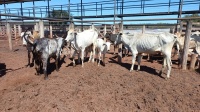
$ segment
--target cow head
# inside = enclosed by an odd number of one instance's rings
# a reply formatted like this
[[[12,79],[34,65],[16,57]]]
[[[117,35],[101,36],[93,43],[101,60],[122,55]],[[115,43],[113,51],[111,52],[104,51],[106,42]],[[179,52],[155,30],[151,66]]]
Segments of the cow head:
[[[69,26],[69,31],[67,33],[67,37],[64,39],[68,42],[70,42],[74,40],[76,32],[75,33],[74,24],[72,21]]]
[[[110,47],[111,43],[109,42],[104,43],[107,45],[107,51],[110,51]]]
[[[23,34],[22,37],[26,42],[32,45],[33,43],[33,38],[34,38],[31,32],[31,30],[30,32],[28,28]]]
[[[114,43],[116,45],[121,43],[122,42],[121,38],[123,34],[121,33],[119,33],[119,35],[118,33]]]
[[[71,28],[68,32],[67,37],[64,39],[68,42],[69,42],[73,41],[77,33],[72,29]]]

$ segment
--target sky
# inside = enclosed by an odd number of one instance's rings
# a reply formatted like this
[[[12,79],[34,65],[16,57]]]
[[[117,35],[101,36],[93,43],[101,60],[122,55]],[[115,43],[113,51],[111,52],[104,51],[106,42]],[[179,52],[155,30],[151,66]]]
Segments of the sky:
[[[133,2],[139,0],[123,0],[127,3],[124,3],[124,7],[131,7],[123,10],[125,14],[138,13],[140,13],[144,10],[141,10],[140,5],[141,7],[141,2]],[[172,6],[169,8],[168,6],[158,7],[153,7],[145,8],[144,12],[146,13],[163,12],[172,11],[176,11],[178,10],[178,6],[176,5],[177,6]],[[184,2],[187,2],[196,1],[195,3],[188,5],[183,5],[183,11],[192,10],[199,10],[200,4],[200,0],[184,0]],[[114,14],[114,10],[105,10],[101,12],[100,10],[98,11],[87,11],[83,14],[86,15],[99,15],[102,13],[103,15]],[[50,6],[55,5],[59,5],[57,8],[60,9],[60,5],[64,5],[64,4],[66,5],[62,8],[65,10],[69,9],[67,8],[68,0],[52,0],[49,2]],[[176,16],[153,16],[149,17],[149,16],[138,17],[134,17],[124,18],[125,19],[138,19],[143,18],[141,19],[156,18],[177,18],[177,14]],[[143,23],[174,23],[177,21],[135,21],[131,22],[127,22],[128,24]],[[146,0],[145,3],[145,4],[149,4],[153,5],[157,3],[169,3],[169,0]],[[114,1],[112,0],[96,0],[94,1],[96,2],[103,1],[110,1],[109,3],[101,5],[105,8],[108,7],[114,7]],[[9,8],[14,10],[14,8],[19,8],[21,7],[20,3],[13,3],[15,4],[10,4],[6,5],[7,10]],[[35,2],[35,7],[40,6],[47,6],[48,1],[38,1],[40,2]],[[32,7],[34,3],[30,2],[26,2],[22,4],[23,6],[23,8]],[[75,4],[80,3],[81,0],[75,0],[70,0],[71,4]],[[95,10],[96,6],[95,3],[94,5],[92,6],[86,6],[84,7],[85,9],[94,8]],[[82,14],[79,12],[72,12],[71,11],[72,15],[79,16]],[[95,20],[112,20],[114,18],[99,18]],[[75,10],[79,9],[80,11],[80,6],[75,5],[77,6],[73,7],[71,7],[71,10]],[[4,5],[0,5],[1,13],[4,11]],[[82,0],[84,2],[82,3],[94,2],[90,0]],[[121,11],[120,10],[116,10],[116,14],[120,14]],[[179,0],[171,0],[171,2],[179,2]],[[45,16],[45,14],[42,15],[40,14],[35,15],[39,17],[41,16]],[[41,10],[38,8],[36,8],[36,12],[38,12]],[[19,13],[19,9],[18,11],[17,10],[12,12],[16,13]],[[102,8],[101,7],[100,3],[97,7],[100,8]],[[92,19],[88,19],[90,20],[94,20],[96,19],[94,18]],[[121,18],[116,18],[116,20],[119,20]],[[30,11],[30,8],[28,11],[28,8],[26,12]],[[134,6],[136,8],[130,8]],[[30,16],[28,14],[28,12],[26,16]],[[198,4],[194,4],[197,2],[198,2]],[[131,1],[129,2],[126,1]],[[55,8],[56,10],[56,7],[54,7]]]

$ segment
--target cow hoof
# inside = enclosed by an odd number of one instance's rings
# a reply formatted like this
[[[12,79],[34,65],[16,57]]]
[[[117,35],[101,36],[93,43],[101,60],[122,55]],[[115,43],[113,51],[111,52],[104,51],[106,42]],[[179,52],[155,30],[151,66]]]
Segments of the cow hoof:
[[[39,76],[40,74],[36,72],[36,73],[34,74]]]
[[[48,78],[49,77],[44,77],[44,80],[47,80]]]
[[[34,63],[31,63],[29,67],[33,67],[34,65]]]
[[[162,74],[161,70],[158,74],[160,77]]]

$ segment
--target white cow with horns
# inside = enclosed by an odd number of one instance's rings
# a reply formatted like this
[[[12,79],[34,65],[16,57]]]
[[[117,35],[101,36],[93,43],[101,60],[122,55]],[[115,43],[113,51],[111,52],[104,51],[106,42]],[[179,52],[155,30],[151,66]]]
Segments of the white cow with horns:
[[[145,33],[143,34],[139,33],[135,33],[130,35],[128,34],[124,34],[120,33],[116,39],[115,43],[123,42],[125,45],[129,47],[132,53],[132,65],[130,71],[132,71],[135,63],[136,57],[138,54],[138,66],[137,70],[140,70],[140,64],[142,56],[142,55],[140,54],[145,53],[153,54],[157,52],[161,52],[162,53],[164,57],[163,64],[162,68],[159,74],[160,75],[161,75],[166,65],[168,70],[167,73],[167,78],[171,77],[170,76],[172,62],[171,61],[171,54],[172,48],[174,44],[176,41],[176,39],[174,35],[167,32],[162,32],[164,33],[155,34],[157,33]]]
[[[72,22],[69,27],[69,30],[67,36],[65,40],[68,42],[71,42],[71,45],[75,50],[72,57],[73,59],[73,66],[75,66],[75,64],[74,57],[76,53],[80,53],[81,51],[82,67],[84,67],[83,60],[84,62],[84,54],[85,48],[93,44],[93,49],[90,53],[94,55],[92,57],[96,56],[95,55],[96,41],[98,37],[98,34],[93,25],[92,29],[87,30],[83,30],[85,31],[79,33],[75,32],[74,28],[74,24]],[[92,63],[93,61],[94,63],[94,58],[92,58]],[[88,60],[91,61],[91,58]]]

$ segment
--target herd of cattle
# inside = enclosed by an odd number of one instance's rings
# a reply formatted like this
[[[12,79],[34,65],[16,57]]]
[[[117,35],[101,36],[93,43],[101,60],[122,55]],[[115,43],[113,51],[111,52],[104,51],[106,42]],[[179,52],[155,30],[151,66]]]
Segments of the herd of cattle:
[[[138,32],[130,33],[122,33],[112,34],[108,35],[110,42],[106,42],[101,38],[99,38],[99,31],[93,26],[89,29],[82,32],[78,32],[74,29],[74,25],[72,22],[69,26],[69,29],[65,38],[56,36],[55,38],[40,38],[40,36],[31,33],[30,29],[27,29],[22,35],[24,43],[27,47],[28,53],[28,65],[31,65],[30,58],[31,52],[33,56],[32,62],[35,66],[36,74],[40,74],[42,69],[46,80],[48,77],[47,70],[47,66],[51,58],[55,59],[56,68],[57,72],[59,67],[60,56],[64,47],[69,47],[74,51],[72,56],[73,60],[73,66],[75,66],[74,56],[78,53],[78,60],[82,59],[82,67],[84,67],[84,53],[90,52],[90,56],[89,61],[95,62],[94,61],[97,53],[98,55],[99,59],[98,66],[101,60],[101,56],[103,53],[103,59],[104,59],[106,52],[110,50],[110,44],[118,45],[122,43],[125,48],[129,50],[132,54],[132,65],[129,71],[132,71],[136,60],[136,56],[138,56],[138,66],[137,70],[140,70],[140,65],[143,53],[154,54],[158,52],[161,52],[163,56],[163,63],[162,68],[159,74],[161,75],[163,71],[167,65],[167,78],[171,77],[170,76],[172,63],[171,58],[172,46],[177,45],[178,50],[182,51],[184,43],[184,38],[179,33],[173,34],[168,32],[152,33],[142,33]],[[194,41],[190,48],[194,49],[194,52],[200,54],[200,32],[196,32],[191,34],[191,42]],[[81,54],[81,59],[80,57]]]

